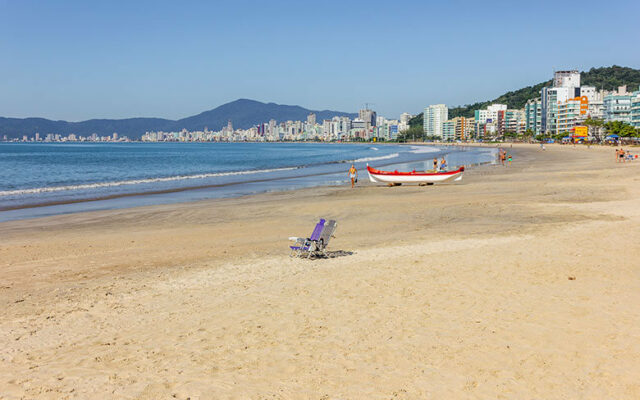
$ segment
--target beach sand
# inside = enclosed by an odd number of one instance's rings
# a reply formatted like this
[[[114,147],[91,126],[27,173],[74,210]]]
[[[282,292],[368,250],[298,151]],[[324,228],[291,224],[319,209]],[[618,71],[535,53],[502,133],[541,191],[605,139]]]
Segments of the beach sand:
[[[471,168],[459,184],[434,186],[316,188],[231,199],[65,215],[0,224],[0,399],[82,399],[468,399],[640,399],[640,163],[615,164],[613,148],[548,146],[544,153],[537,146],[517,145],[512,167],[490,166]],[[288,236],[309,235],[319,216],[338,220],[338,229],[329,249],[347,254],[333,259],[307,260],[288,258]]]

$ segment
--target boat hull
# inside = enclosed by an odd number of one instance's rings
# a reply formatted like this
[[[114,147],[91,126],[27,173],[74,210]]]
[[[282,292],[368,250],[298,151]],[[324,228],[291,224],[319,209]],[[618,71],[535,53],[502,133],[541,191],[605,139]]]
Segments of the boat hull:
[[[457,170],[453,171],[429,173],[423,172],[412,172],[384,171],[378,170],[367,165],[367,169],[369,176],[371,182],[378,183],[408,184],[412,183],[416,184],[433,183],[441,183],[461,180],[464,171],[464,167],[461,167]]]

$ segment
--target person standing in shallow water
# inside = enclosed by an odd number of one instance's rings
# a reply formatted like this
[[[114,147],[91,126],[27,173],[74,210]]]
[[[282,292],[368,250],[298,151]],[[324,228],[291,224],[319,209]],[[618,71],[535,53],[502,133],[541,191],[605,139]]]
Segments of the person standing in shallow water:
[[[434,172],[437,172],[438,170],[438,162],[437,158],[434,158],[433,161],[433,168]]]
[[[349,170],[349,175],[351,182],[352,189],[357,181],[357,177],[358,175],[357,170],[354,165],[355,164],[352,164]]]

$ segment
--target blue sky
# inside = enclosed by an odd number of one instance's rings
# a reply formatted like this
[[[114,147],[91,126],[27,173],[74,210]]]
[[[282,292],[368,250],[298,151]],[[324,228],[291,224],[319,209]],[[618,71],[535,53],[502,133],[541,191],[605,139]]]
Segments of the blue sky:
[[[19,117],[33,116],[71,120],[149,116],[174,119],[189,116],[239,98],[353,112],[368,102],[381,114],[393,118],[405,111],[417,114],[427,104],[445,103],[451,106],[494,98],[506,91],[550,79],[554,69],[617,65],[640,68],[640,4],[637,0],[564,2],[542,1],[472,1],[282,1],[58,1],[0,0],[0,116]]]

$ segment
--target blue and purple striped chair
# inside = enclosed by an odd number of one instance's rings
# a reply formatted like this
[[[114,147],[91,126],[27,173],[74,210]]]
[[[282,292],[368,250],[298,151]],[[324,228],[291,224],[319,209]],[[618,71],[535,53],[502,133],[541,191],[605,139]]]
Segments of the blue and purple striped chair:
[[[325,219],[320,219],[312,233],[309,238],[304,238],[292,237],[288,239],[297,241],[293,246],[290,246],[291,250],[291,256],[297,255],[298,256],[306,255],[309,258],[316,251],[317,243],[321,236],[325,223]]]

